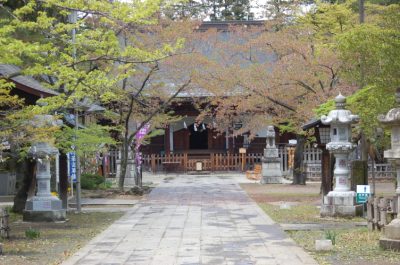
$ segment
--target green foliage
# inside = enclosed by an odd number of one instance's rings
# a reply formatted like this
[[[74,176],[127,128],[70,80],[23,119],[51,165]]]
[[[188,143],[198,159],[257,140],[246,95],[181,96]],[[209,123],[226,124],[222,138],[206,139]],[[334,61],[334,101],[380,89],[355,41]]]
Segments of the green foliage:
[[[29,239],[36,239],[40,237],[40,231],[36,229],[32,228],[27,228],[29,229],[25,230],[25,237]]]
[[[100,186],[105,187],[109,184],[104,184],[105,180],[105,179],[103,176],[95,174],[94,174],[85,173],[81,175],[81,185],[82,189],[94,190],[95,189],[99,188]]]
[[[361,130],[367,135],[367,137],[380,146],[384,146],[389,143],[388,138],[388,132],[386,129],[386,137],[380,139],[380,142],[376,142],[376,128],[384,126],[378,122],[377,116],[381,114],[385,114],[392,108],[396,106],[395,99],[395,89],[390,87],[385,87],[369,86],[359,90],[354,94],[347,99],[348,104],[350,109],[354,113],[360,116],[360,121],[359,125]]]
[[[323,115],[328,115],[329,111],[333,110],[335,107],[335,103],[333,99],[328,101],[327,102],[320,105],[315,109],[314,110],[314,111],[317,116],[317,117],[321,117]]]
[[[98,189],[104,190],[108,190],[108,189],[112,188],[113,185],[112,182],[108,181],[106,181],[98,185]]]
[[[117,144],[115,140],[111,138],[109,132],[111,129],[110,127],[98,125],[96,124],[92,124],[78,130],[77,129],[66,126],[63,127],[62,131],[58,131],[55,135],[57,139],[56,146],[65,152],[73,151],[71,147],[76,145],[78,148],[78,155],[81,156],[86,152],[89,153],[93,153],[101,150],[107,145],[112,145]]]
[[[337,234],[336,231],[327,230],[323,233],[325,233],[325,239],[331,240],[333,246],[334,245],[336,244],[336,238]]]

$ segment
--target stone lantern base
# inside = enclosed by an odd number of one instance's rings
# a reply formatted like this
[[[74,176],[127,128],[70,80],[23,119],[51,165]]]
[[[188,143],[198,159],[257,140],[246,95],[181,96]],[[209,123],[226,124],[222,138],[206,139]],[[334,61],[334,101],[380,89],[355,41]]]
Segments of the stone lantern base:
[[[340,192],[330,191],[327,196],[324,196],[323,202],[320,213],[321,217],[353,217],[362,215],[363,208],[363,204],[356,204],[356,193],[353,191],[344,192]]]
[[[390,224],[385,226],[384,228],[383,235],[380,239],[379,241],[380,245],[383,249],[388,249],[398,251],[400,251],[400,219],[396,218]]]
[[[62,208],[62,202],[57,198],[53,196],[45,197],[37,197],[35,196],[27,201],[26,204],[25,209],[23,213],[23,221],[38,222],[47,222],[62,221],[66,219],[66,210]]]
[[[283,183],[283,175],[280,166],[280,162],[279,158],[272,158],[264,157],[262,160],[262,173],[261,184],[279,184]]]

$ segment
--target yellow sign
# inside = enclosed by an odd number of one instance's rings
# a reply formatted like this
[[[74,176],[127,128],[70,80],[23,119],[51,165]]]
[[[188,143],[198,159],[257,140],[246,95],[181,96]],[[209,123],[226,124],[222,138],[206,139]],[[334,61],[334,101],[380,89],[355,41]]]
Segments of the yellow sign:
[[[246,152],[246,148],[239,148],[239,153],[241,154],[245,154]]]

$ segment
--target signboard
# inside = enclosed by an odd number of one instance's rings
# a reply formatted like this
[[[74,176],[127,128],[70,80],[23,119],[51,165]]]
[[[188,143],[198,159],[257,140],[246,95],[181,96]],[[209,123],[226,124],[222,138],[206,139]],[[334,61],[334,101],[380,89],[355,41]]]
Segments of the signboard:
[[[242,154],[246,154],[246,148],[239,148],[239,153]]]
[[[359,203],[366,203],[370,194],[370,186],[368,185],[357,185],[356,193],[357,191],[356,198],[356,202]]]
[[[69,176],[71,181],[76,182],[76,157],[75,152],[72,152],[68,153],[69,171]]]

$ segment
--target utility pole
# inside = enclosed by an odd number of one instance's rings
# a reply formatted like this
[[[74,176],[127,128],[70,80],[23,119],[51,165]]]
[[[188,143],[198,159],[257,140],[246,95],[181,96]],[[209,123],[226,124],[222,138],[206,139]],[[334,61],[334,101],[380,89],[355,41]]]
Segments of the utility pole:
[[[81,211],[81,186],[80,165],[80,159],[78,155],[78,148],[76,143],[75,146],[75,150],[74,148],[75,153],[76,165],[76,208],[78,213],[82,212]],[[74,112],[75,120],[75,142],[77,142],[78,132],[79,127],[78,124],[78,109],[77,102],[75,102]],[[72,30],[72,47],[73,45],[72,56],[75,63],[76,60],[76,49],[75,45],[76,39],[76,31],[75,26]],[[69,22],[73,24],[77,23],[77,11],[72,11],[70,15],[69,16]]]

